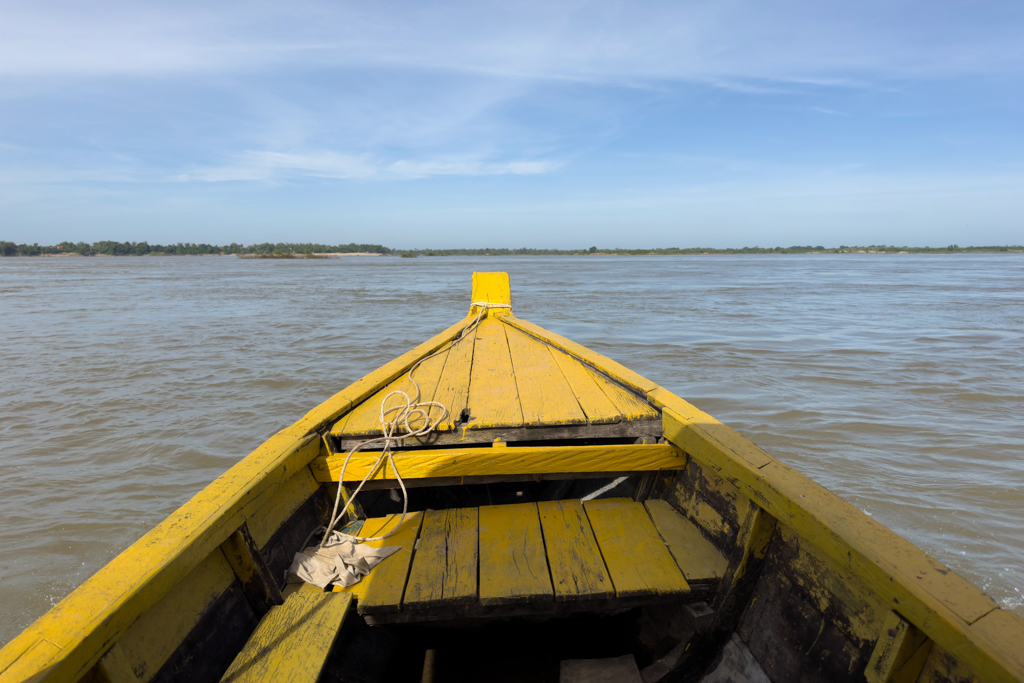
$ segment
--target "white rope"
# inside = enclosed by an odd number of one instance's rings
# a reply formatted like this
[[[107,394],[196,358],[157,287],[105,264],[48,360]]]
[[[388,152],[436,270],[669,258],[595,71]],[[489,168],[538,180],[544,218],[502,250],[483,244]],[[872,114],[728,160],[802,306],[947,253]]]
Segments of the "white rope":
[[[400,390],[392,391],[382,399],[379,418],[384,436],[357,444],[349,452],[342,465],[337,495],[329,524],[320,543],[320,548],[329,539],[335,527],[352,505],[356,497],[366,483],[383,464],[385,477],[389,464],[403,493],[403,513],[397,526],[386,534],[374,537],[349,536],[358,541],[382,540],[396,533],[406,518],[408,510],[408,494],[394,461],[392,448],[406,439],[430,434],[449,414],[447,407],[437,401],[420,401],[422,391],[412,375],[421,364],[458,344],[480,323],[488,308],[512,308],[507,304],[493,304],[486,302],[473,302],[473,306],[480,306],[481,310],[473,322],[463,329],[456,338],[432,354],[417,361],[409,371],[409,379],[415,389],[415,399]],[[379,443],[383,444],[381,453],[339,513],[338,509],[341,501],[345,471],[353,455],[367,446]],[[388,400],[393,396],[400,396],[403,401],[387,409]],[[411,419],[414,423],[417,418],[424,420],[424,426],[415,430],[410,424]],[[430,412],[432,408],[439,408],[441,412],[435,420],[431,421]],[[398,434],[399,428],[404,428],[404,433]],[[387,418],[392,413],[396,414],[392,419]]]
[[[616,479],[610,483],[603,487],[582,498],[580,502],[592,500],[605,493],[615,488],[628,479],[628,477],[624,476]]]

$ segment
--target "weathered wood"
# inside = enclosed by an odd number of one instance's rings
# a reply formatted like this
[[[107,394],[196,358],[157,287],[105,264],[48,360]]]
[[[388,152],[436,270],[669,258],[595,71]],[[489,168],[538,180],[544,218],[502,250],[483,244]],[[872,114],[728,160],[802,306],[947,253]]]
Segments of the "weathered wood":
[[[714,545],[703,536],[693,523],[683,517],[664,500],[648,500],[645,505],[653,522],[679,567],[689,583],[715,581],[724,577],[728,561]]]
[[[737,631],[761,663],[779,680],[819,680],[840,683],[864,683],[863,673],[890,609],[841,563],[837,563],[790,528],[779,523],[751,600]]]
[[[745,603],[742,589],[749,587],[755,581],[763,563],[769,544],[776,529],[776,520],[759,507],[754,507],[747,516],[739,535],[740,545],[731,554],[713,607],[719,615],[719,623],[727,619],[726,613],[734,608],[741,610]]]
[[[979,675],[989,680],[1013,680],[1024,677],[1024,651],[1009,644],[1024,637],[1024,625],[1009,631],[998,629],[974,629],[973,624],[998,608],[991,598],[917,547],[790,467],[782,464],[732,430],[665,390],[651,391],[650,399],[662,408],[666,438],[686,450],[690,455],[738,487],[742,492],[861,578],[869,589],[922,629],[938,645],[957,652]]]
[[[739,535],[739,545],[731,552],[724,577],[719,584],[712,605],[715,613],[708,628],[695,636],[686,652],[676,665],[676,671],[684,673],[698,681],[700,673],[705,671],[728,641],[734,632],[744,611],[750,603],[768,547],[776,528],[776,520],[759,508],[755,506],[745,519]]]
[[[408,439],[405,443],[405,447],[426,447],[431,446],[489,444],[498,439],[508,443],[525,441],[558,440],[629,439],[631,442],[639,437],[655,441],[662,436],[662,419],[643,420],[610,424],[502,429],[458,430],[454,432],[435,431],[427,439]],[[338,452],[347,452],[353,447],[370,439],[364,437],[345,437],[338,440]]]
[[[553,600],[553,593],[536,503],[479,507],[479,578],[480,604],[489,605]]]
[[[403,600],[403,607],[416,610],[473,601],[477,598],[478,576],[478,508],[462,508],[426,512]]]
[[[656,389],[660,388],[657,384],[645,378],[614,361],[562,336],[522,319],[510,315],[502,319],[503,322],[557,348],[592,367],[596,368],[617,382],[640,394],[645,394]]]
[[[304,543],[312,530],[327,523],[333,501],[327,501],[325,489],[318,487],[317,491],[304,502],[274,533],[260,551],[272,577],[278,581],[282,581],[286,570],[291,565],[295,553],[302,549]]]
[[[1012,656],[1012,662],[1017,668],[1019,678],[1024,680],[1024,619],[1007,609],[997,608],[970,625],[969,636],[973,642],[983,643],[1005,660]]]
[[[656,492],[655,497],[664,499],[700,529],[703,535],[710,539],[717,548],[731,548],[736,545],[738,531],[752,504],[749,498],[734,485],[709,468],[689,457],[686,468],[660,480],[663,485]]]
[[[566,425],[587,424],[587,419],[570,386],[553,358],[549,347],[514,328],[506,327],[505,332],[509,347],[514,375],[518,391],[524,426]]]
[[[437,383],[433,400],[447,407],[448,414],[438,425],[436,433],[452,432],[462,418],[462,413],[468,406],[469,383],[475,348],[476,329],[468,333],[452,346],[447,353],[445,363]],[[342,448],[349,448],[343,444]]]
[[[300,592],[290,595],[283,605],[276,607],[264,618],[222,678],[222,683],[242,683],[280,680],[292,683],[316,683],[319,677],[351,603],[351,595],[323,592]]]
[[[281,488],[275,495],[251,515],[246,521],[248,532],[259,549],[264,548],[270,539],[280,528],[310,498],[321,488],[308,468],[300,468]]]
[[[259,622],[259,617],[254,614],[237,579],[217,600],[204,611],[200,619],[163,665],[154,675],[148,669],[140,679],[153,683],[176,683],[183,681],[209,682],[218,680],[231,663]]]
[[[0,672],[14,680],[22,680],[51,666],[50,676],[72,680],[83,675],[126,630],[213,552],[247,517],[269,500],[296,469],[305,466],[319,448],[313,437],[297,435],[292,427],[281,432],[221,477],[103,568],[0,651]],[[49,641],[54,647],[31,650],[31,643],[40,640]],[[14,652],[23,653],[20,657],[8,657]]]
[[[695,589],[690,594],[651,594],[626,598],[518,603],[484,606],[478,602],[414,611],[410,609],[395,613],[367,615],[363,617],[368,625],[420,623],[444,624],[448,626],[479,627],[481,620],[504,620],[523,617],[532,618],[561,619],[581,615],[610,616],[649,606],[667,607],[678,606],[681,610],[684,605],[709,598],[711,592],[703,588],[699,590]]]
[[[116,642],[100,659],[86,675],[82,678],[81,683],[138,683],[140,679],[132,669],[120,645]]]
[[[282,604],[283,598],[276,579],[271,574],[254,540],[249,533],[247,525],[244,524],[222,544],[221,548],[233,572],[241,583],[243,591],[257,616],[262,616],[273,606]]]
[[[902,671],[907,663],[928,639],[925,634],[894,612],[890,612],[883,623],[882,630],[863,674],[869,683],[890,683],[898,672],[905,678],[916,680],[924,664],[923,659],[915,672],[909,671]]]
[[[648,471],[643,476],[637,487],[636,493],[634,495],[634,500],[642,503],[646,501],[649,496],[658,477],[657,473]]]
[[[921,675],[933,648],[933,641],[927,640],[918,647],[918,648],[908,659],[904,665],[891,676],[890,683],[916,683],[921,680]]]
[[[643,505],[627,498],[587,500],[584,507],[618,598],[649,594],[673,594],[689,592],[690,587],[651,520]]]
[[[369,546],[375,548],[400,546],[401,550],[382,561],[355,586],[339,590],[351,592],[357,596],[358,609],[361,614],[397,611],[400,606],[423,516],[422,512],[410,512],[394,534],[382,540],[364,542]],[[400,513],[382,518],[365,520],[357,533],[362,537],[381,536],[395,529],[401,519]]]
[[[531,446],[498,448],[487,447],[394,452],[394,462],[403,480],[437,477],[542,474],[554,472],[573,472],[651,471],[683,468],[686,463],[684,452],[669,444],[626,444],[605,446]],[[379,456],[376,452],[359,452],[352,456],[344,473],[346,482],[359,482],[368,475]],[[346,455],[339,455],[317,458],[310,466],[318,482],[338,481]],[[373,480],[395,479],[393,470],[389,467],[376,469]]]
[[[558,366],[569,385],[588,421],[591,425],[616,423],[621,420],[620,412],[597,383],[591,370],[577,359],[572,357],[560,350],[549,347],[552,358]]]
[[[496,318],[484,318],[479,324],[476,330],[474,357],[470,375],[468,408],[470,412],[469,429],[519,428],[523,426],[523,418],[505,328]]]
[[[958,657],[935,644],[930,649],[919,677],[915,683],[988,683],[987,679],[977,676],[970,666]]]
[[[606,598],[614,596],[614,589],[581,501],[576,500],[542,501],[538,505],[556,601],[589,600]]]
[[[618,471],[614,472],[554,473],[541,473],[518,475],[499,475],[456,477],[433,478],[402,480],[406,488],[417,488],[447,486],[462,486],[509,482],[524,482],[557,481],[592,479],[614,479],[622,476],[637,477],[651,473],[633,471],[627,472]],[[397,480],[377,480],[368,482],[362,490],[400,489]]]
[[[220,549],[216,549],[181,582],[129,627],[118,641],[132,668],[139,673],[140,680],[149,681],[180,647],[210,609],[228,590],[236,579],[229,562]]]
[[[622,421],[639,421],[655,419],[659,418],[659,411],[646,401],[646,397],[642,398],[612,381],[597,371],[588,369],[594,382],[599,386],[616,408]]]

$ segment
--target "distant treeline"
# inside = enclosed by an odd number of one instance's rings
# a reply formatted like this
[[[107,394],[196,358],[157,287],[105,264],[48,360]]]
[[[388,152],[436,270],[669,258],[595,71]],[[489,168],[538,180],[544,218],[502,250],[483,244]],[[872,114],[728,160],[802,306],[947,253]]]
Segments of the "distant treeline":
[[[91,244],[83,242],[63,242],[54,246],[31,245],[0,241],[0,256],[33,256],[71,254],[86,256],[206,255],[261,254],[284,253],[369,253],[390,254],[391,250],[381,245],[369,244],[328,245],[309,243],[265,243],[246,246],[235,243],[225,246],[189,243],[179,243],[172,245],[151,245],[146,242],[131,242],[99,241]]]
[[[721,249],[706,247],[638,249],[604,248],[592,247],[574,250],[518,248],[440,249],[393,249],[377,244],[328,245],[309,243],[265,243],[246,246],[235,243],[225,246],[189,243],[180,243],[173,245],[151,245],[146,242],[101,241],[90,244],[82,242],[63,242],[54,246],[26,245],[0,240],[0,256],[34,256],[72,254],[88,256],[207,255],[306,254],[327,253],[373,253],[385,255],[424,256],[497,256],[532,255],[671,255],[694,254],[796,254],[819,253],[967,253],[990,252],[1023,252],[1024,246],[975,246],[961,247],[955,244],[944,247],[919,247],[879,245],[826,247],[822,246],[752,247]]]

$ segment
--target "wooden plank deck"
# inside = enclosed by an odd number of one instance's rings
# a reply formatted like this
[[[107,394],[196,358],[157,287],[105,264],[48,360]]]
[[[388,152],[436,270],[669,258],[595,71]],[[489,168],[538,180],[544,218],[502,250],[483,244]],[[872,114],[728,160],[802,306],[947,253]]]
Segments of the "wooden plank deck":
[[[613,596],[613,589],[606,568],[581,502],[577,500],[543,502],[538,505],[548,547],[548,559],[557,599],[561,601],[599,599]]]
[[[314,591],[294,590],[282,605],[273,607],[260,622],[255,631],[222,678],[221,683],[251,683],[278,680],[300,683],[314,683],[318,680],[351,603],[351,596]]]
[[[356,596],[359,612],[373,624],[535,614],[565,614],[581,611],[607,612],[666,600],[699,601],[711,594],[720,577],[724,559],[693,525],[662,501],[650,501],[647,506],[627,498],[590,501],[569,500],[431,511],[408,520],[399,534],[375,545],[403,545],[403,549],[377,566],[367,579],[370,587],[344,589]],[[393,518],[365,521],[363,533],[396,523]]]
[[[552,586],[536,503],[479,507],[479,596],[481,605],[524,603],[551,600]]]
[[[442,402],[450,412],[438,428],[439,433],[537,429],[575,426],[580,428],[621,423],[659,421],[660,412],[642,396],[614,381],[579,360],[498,317],[488,316],[465,338],[425,363],[417,370],[416,379],[422,389],[421,400]],[[343,440],[380,435],[379,413],[382,399],[393,389],[412,393],[412,386],[407,377],[401,376],[360,403],[333,425],[330,434]],[[468,410],[468,422],[464,420],[463,410]]]

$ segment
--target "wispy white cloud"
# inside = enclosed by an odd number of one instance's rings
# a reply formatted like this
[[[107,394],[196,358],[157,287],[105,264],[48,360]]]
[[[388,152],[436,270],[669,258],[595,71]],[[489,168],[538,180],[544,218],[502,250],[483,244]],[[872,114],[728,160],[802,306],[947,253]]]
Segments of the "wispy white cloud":
[[[847,116],[843,112],[823,107],[814,106],[816,107],[811,107],[811,110],[821,113],[834,116]]]
[[[438,176],[527,175],[547,174],[563,164],[554,160],[529,160],[491,161],[476,159],[439,159],[383,161],[367,155],[355,156],[332,152],[288,153],[261,151],[250,151],[240,156],[235,163],[219,166],[200,167],[174,177],[179,182],[220,182],[282,179],[294,176],[339,179],[414,179]]]
[[[769,3],[709,0],[635,3],[591,1],[493,3],[441,2],[358,3],[311,0],[294,3],[247,2],[151,4],[104,0],[83,4],[44,2],[5,2],[0,10],[0,74],[11,76],[70,75],[142,75],[255,70],[277,65],[438,69],[529,79],[563,78],[597,82],[640,82],[655,79],[686,79],[735,84],[744,79],[776,79],[821,86],[857,84],[859,75],[889,75],[1004,72],[1024,69],[1024,50],[1019,39],[1024,21],[1022,9],[1006,3],[980,4],[965,12],[954,3],[895,2],[825,3],[803,0]]]

